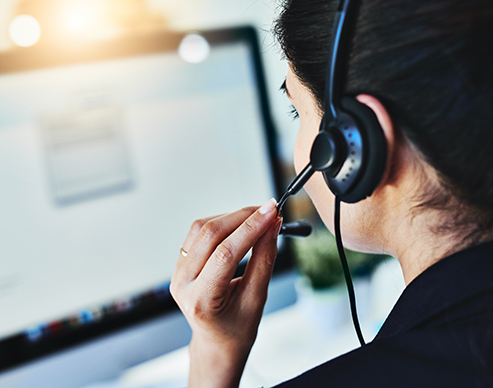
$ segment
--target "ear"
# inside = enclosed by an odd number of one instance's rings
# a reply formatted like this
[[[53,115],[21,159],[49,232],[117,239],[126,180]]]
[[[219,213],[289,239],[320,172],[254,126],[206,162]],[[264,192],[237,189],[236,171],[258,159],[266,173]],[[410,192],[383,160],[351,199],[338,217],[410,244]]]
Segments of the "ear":
[[[380,186],[384,183],[388,181],[390,170],[394,161],[395,141],[395,133],[393,124],[390,115],[381,102],[373,96],[365,94],[360,94],[355,98],[361,103],[369,107],[375,114],[384,133],[385,138],[387,142],[388,160],[387,164]]]

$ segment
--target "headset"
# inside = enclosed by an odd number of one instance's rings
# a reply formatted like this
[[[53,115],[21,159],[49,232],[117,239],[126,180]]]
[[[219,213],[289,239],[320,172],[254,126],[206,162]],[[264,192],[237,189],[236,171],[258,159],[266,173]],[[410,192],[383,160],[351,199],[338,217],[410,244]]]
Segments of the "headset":
[[[381,181],[387,161],[387,145],[383,131],[373,111],[365,105],[358,102],[355,96],[342,96],[351,40],[351,31],[357,15],[357,0],[340,0],[334,21],[326,79],[324,101],[325,112],[322,119],[319,132],[313,143],[310,154],[310,162],[290,184],[278,204],[279,214],[288,197],[297,193],[317,170],[322,172],[326,183],[335,196],[334,226],[337,245],[347,283],[354,326],[361,345],[365,345],[358,320],[353,286],[342,244],[340,229],[340,202],[356,203],[370,196]]]

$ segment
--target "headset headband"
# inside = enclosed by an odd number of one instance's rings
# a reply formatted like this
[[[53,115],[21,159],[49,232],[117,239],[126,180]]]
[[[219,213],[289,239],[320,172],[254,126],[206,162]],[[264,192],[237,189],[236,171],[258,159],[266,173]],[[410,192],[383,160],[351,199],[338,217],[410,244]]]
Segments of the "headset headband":
[[[349,23],[355,19],[351,13],[356,11],[356,0],[340,0],[334,22],[330,49],[329,62],[327,69],[325,91],[324,101],[325,107],[325,115],[331,115],[333,120],[328,120],[329,122],[338,118],[340,107],[339,105],[342,92],[343,78],[341,68],[348,59],[345,55],[348,51],[351,38],[350,28]]]
[[[331,43],[329,62],[327,69],[324,103],[325,107],[325,114],[320,126],[320,131],[327,131],[326,125],[329,124],[339,117],[340,107],[340,95],[342,94],[343,76],[335,77],[340,73],[340,69],[343,63],[344,57],[342,51],[346,51],[349,45],[350,37],[350,30],[348,20],[354,19],[353,15],[349,14],[355,9],[356,0],[340,0],[335,18]],[[291,183],[288,187],[286,192],[281,198],[278,205],[280,210],[290,195],[295,195],[304,185],[308,181],[315,171],[322,171],[326,165],[332,163],[333,151],[337,148],[330,140],[325,142],[322,138],[317,147],[319,155],[329,155],[328,159],[312,160],[304,169]],[[327,115],[332,115],[331,119],[327,121]],[[312,152],[312,156],[316,153]]]

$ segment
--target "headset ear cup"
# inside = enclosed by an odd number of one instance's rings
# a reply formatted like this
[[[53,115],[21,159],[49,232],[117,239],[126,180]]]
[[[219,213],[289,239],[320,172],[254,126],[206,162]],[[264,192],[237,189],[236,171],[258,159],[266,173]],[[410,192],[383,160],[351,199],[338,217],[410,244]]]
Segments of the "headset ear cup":
[[[344,97],[341,101],[342,111],[352,117],[360,130],[363,143],[363,154],[362,167],[357,179],[352,187],[347,192],[340,196],[342,201],[349,203],[355,203],[371,195],[380,182],[384,173],[388,156],[386,139],[383,131],[374,112],[367,106],[361,103],[352,97]],[[331,178],[326,176],[326,180],[332,190]]]

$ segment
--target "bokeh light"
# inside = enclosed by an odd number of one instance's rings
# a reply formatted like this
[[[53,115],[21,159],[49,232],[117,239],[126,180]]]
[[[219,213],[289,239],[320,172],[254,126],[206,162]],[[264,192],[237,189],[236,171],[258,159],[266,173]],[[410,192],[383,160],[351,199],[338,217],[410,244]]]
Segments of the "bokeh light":
[[[41,34],[41,29],[40,25],[36,19],[32,16],[23,14],[18,16],[14,18],[9,27],[9,34],[10,38],[17,46],[24,47],[29,47],[34,45],[40,40]]]
[[[179,47],[178,52],[181,58],[185,61],[191,63],[199,63],[205,61],[209,55],[210,51],[210,46],[206,39],[202,36],[198,34],[190,34],[185,36],[181,43]]]

